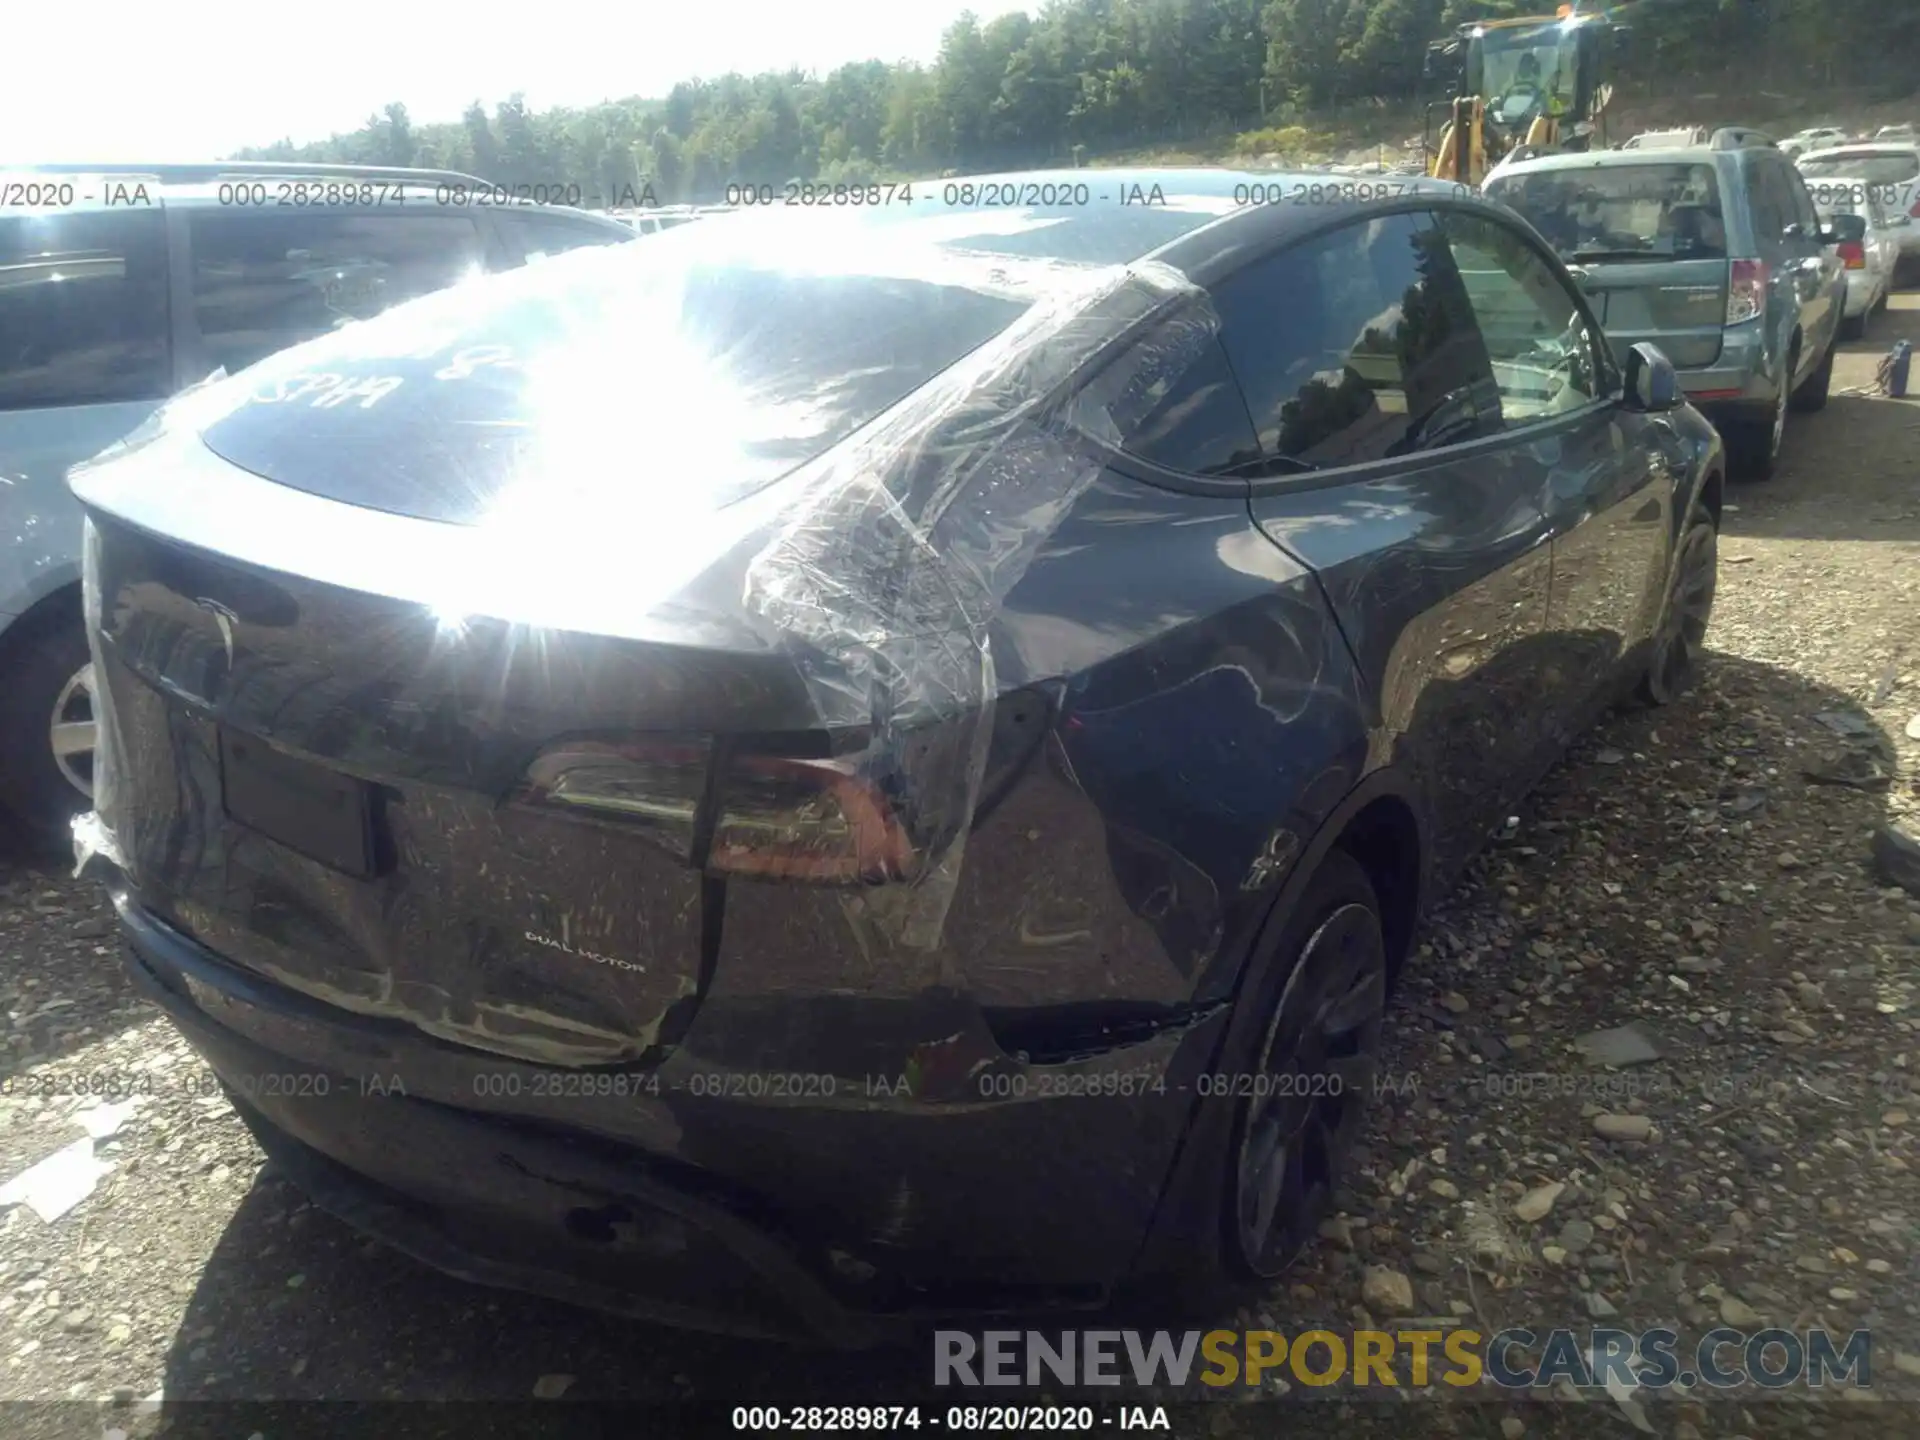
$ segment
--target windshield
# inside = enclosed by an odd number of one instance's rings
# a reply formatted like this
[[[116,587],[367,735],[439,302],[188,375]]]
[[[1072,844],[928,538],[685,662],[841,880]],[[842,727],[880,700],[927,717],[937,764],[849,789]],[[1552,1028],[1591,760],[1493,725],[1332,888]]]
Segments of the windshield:
[[[1873,182],[1892,183],[1904,182],[1920,177],[1920,155],[1867,151],[1843,151],[1800,161],[1799,168],[1806,177],[1845,176]]]
[[[640,244],[577,248],[534,267],[437,294],[269,358],[251,374],[249,399],[203,431],[205,445],[227,460],[284,485],[373,509],[451,523],[484,523],[539,485],[660,485],[722,505],[750,494],[832,446],[1015,322],[1038,297],[1062,296],[1221,214],[1234,177],[1224,172],[1193,177],[1224,195],[1181,193],[1160,206],[1064,205],[969,210],[933,197],[910,208],[811,211],[777,206],[665,229]],[[318,403],[336,389],[355,403]]]
[[[1492,119],[1509,124],[1542,113],[1559,116],[1573,112],[1578,80],[1578,32],[1557,23],[1530,28],[1486,32],[1473,41],[1479,78],[1478,93],[1485,98]]]
[[[1705,164],[1663,163],[1576,170],[1559,170],[1502,177],[1487,185],[1487,194],[1521,212],[1564,257],[1679,259],[1725,258],[1726,242],[1719,187],[1713,167]]]

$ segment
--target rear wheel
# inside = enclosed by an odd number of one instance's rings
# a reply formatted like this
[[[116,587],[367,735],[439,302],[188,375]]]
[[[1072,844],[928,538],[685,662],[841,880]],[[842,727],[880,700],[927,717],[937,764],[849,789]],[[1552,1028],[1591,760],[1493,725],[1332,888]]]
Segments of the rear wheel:
[[[1789,387],[1798,351],[1789,354],[1774,403],[1767,419],[1727,428],[1725,438],[1737,469],[1744,479],[1765,482],[1773,477],[1780,456],[1789,407]]]
[[[95,729],[92,670],[84,629],[77,614],[65,610],[23,623],[29,626],[0,658],[5,684],[0,687],[0,802],[39,842],[56,849],[66,841],[70,819],[90,805]]]
[[[1637,690],[1642,703],[1659,706],[1672,703],[1691,687],[1697,676],[1717,587],[1717,528],[1706,506],[1695,503],[1676,552],[1672,575],[1645,674]]]
[[[1830,343],[1818,367],[1792,394],[1792,408],[1803,413],[1817,412],[1825,407],[1828,399],[1832,374],[1839,337],[1838,332]]]
[[[1364,868],[1346,852],[1334,849],[1324,860],[1291,919],[1257,1001],[1266,1019],[1246,1077],[1234,1076],[1238,1099],[1230,1155],[1219,1193],[1225,1257],[1242,1278],[1267,1279],[1281,1272],[1305,1249],[1330,1210],[1375,1084],[1388,982],[1388,955],[1377,896]]]
[[[1840,328],[1840,337],[1845,340],[1854,341],[1864,338],[1870,318],[1876,305],[1869,305],[1860,315],[1844,318]]]

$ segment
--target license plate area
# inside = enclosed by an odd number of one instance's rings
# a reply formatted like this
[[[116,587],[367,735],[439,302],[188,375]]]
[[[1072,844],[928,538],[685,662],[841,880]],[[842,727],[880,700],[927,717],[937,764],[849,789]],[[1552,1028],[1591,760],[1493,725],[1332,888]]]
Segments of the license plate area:
[[[369,784],[313,763],[283,754],[261,739],[220,728],[219,737],[223,810],[230,820],[333,869],[357,878],[372,878],[376,872],[375,791]]]

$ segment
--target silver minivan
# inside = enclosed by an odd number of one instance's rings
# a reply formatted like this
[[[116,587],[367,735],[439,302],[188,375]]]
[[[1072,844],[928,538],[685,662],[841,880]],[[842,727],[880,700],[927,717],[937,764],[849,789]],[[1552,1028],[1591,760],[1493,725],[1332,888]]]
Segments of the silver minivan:
[[[132,431],[168,397],[218,371],[236,372],[273,352],[463,279],[583,245],[631,241],[633,232],[610,218],[562,207],[517,204],[510,190],[455,171],[219,162],[201,165],[33,166],[0,172],[8,204],[0,214],[0,809],[57,844],[91,792],[94,731],[90,668],[80,602],[80,511],[66,485],[67,471]]]
[[[1521,161],[1487,183],[1487,194],[1517,210],[1554,246],[1588,294],[1617,354],[1651,341],[1674,363],[1688,399],[1717,423],[1736,464],[1749,479],[1767,479],[1775,469],[1790,410],[1813,411],[1825,405],[1845,304],[1847,279],[1837,245],[1864,237],[1864,221],[1849,214],[1823,221],[1801,176],[1770,140],[1751,130],[1718,130],[1706,146],[1558,155]]]

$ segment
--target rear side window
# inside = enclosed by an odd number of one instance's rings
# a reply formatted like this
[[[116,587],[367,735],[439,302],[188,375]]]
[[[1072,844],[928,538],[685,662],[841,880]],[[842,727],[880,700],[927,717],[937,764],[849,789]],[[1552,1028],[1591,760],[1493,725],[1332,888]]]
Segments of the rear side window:
[[[1421,451],[1476,435],[1498,416],[1487,353],[1460,301],[1444,238],[1430,215],[1423,212],[1390,215],[1341,227],[1247,268],[1214,288],[1226,347],[1266,456],[1320,467],[1353,464]]]
[[[528,259],[557,254],[576,248],[598,244],[619,243],[632,237],[592,223],[543,213],[520,213],[504,209],[496,214],[496,221],[514,246]]]
[[[159,209],[126,208],[118,210],[0,218],[0,410],[162,399],[171,390],[165,221]]]
[[[1786,179],[1785,167],[1769,163],[1763,158],[1756,157],[1748,166],[1746,175],[1756,240],[1770,244],[1779,240],[1786,227],[1797,222],[1798,217],[1793,195]]]
[[[1726,256],[1726,234],[1720,186],[1714,166],[1706,163],[1662,162],[1643,164],[1560,169],[1503,177],[1487,186],[1487,194],[1519,212],[1566,259],[1712,259]]]
[[[1071,423],[1106,443],[1170,469],[1211,476],[1239,471],[1259,460],[1261,452],[1248,411],[1220,344],[1197,317],[1183,314],[1160,324],[1132,351],[1097,375],[1072,403]]]
[[[191,215],[194,310],[209,365],[237,371],[276,351],[379,313],[394,304],[438,290],[483,267],[481,235],[471,217],[443,214],[407,216],[328,212],[260,212],[199,210]]]

